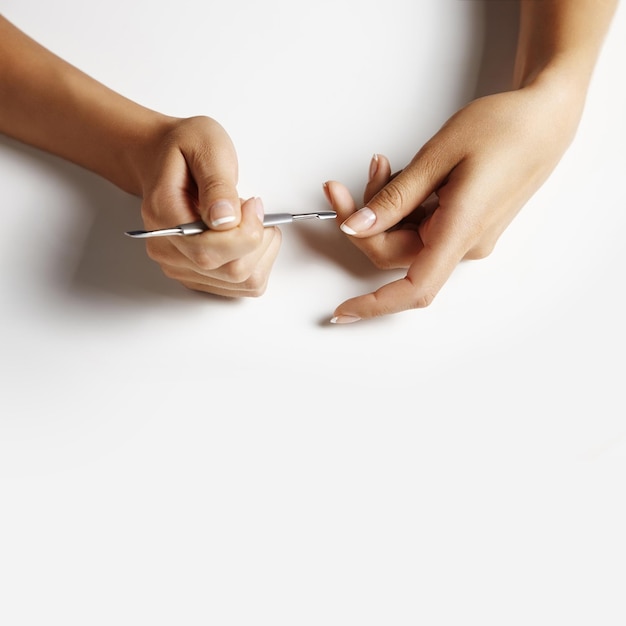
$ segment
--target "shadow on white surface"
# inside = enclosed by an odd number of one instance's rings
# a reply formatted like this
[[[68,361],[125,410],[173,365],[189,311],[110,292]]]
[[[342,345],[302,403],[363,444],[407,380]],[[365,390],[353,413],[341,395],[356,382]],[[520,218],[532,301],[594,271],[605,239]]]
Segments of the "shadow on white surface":
[[[46,252],[44,277],[33,272],[32,279],[36,286],[58,294],[69,293],[86,300],[97,294],[108,299],[112,297],[143,304],[165,298],[181,300],[195,297],[192,293],[164,276],[157,265],[147,257],[144,243],[125,237],[124,232],[141,224],[140,199],[124,192],[105,180],[72,164],[4,137],[0,137],[0,151],[14,153],[14,157],[27,163],[41,178],[53,179],[53,191],[43,214],[36,216],[30,242],[50,247]],[[16,210],[31,210],[27,202]]]
[[[119,298],[127,302],[144,303],[162,299],[187,300],[199,297],[162,274],[158,266],[146,256],[144,243],[125,238],[124,231],[141,225],[140,200],[123,192],[91,173],[51,156],[3,137],[0,141],[0,150],[17,152],[20,159],[31,161],[34,169],[57,178],[60,199],[68,192],[81,212],[63,232],[64,241],[56,245],[74,251],[73,266],[66,258],[49,258],[48,276],[53,276],[72,293],[82,298],[96,295]],[[474,94],[480,96],[507,88],[511,75],[517,29],[518,1],[486,2],[482,11],[476,10],[474,29],[481,31],[480,17],[483,21],[484,39],[481,63]],[[290,228],[286,238],[290,238],[288,245],[298,245],[329,260],[353,277],[378,284],[382,274],[335,228],[308,227]],[[214,302],[224,302],[224,298],[214,298]],[[289,253],[283,249],[280,255]]]

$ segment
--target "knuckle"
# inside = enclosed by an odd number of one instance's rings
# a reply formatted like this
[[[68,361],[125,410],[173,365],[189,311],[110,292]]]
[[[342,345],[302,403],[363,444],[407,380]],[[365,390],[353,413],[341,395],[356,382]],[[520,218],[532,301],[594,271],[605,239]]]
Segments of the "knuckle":
[[[204,291],[201,286],[199,284],[184,280],[179,280],[180,284],[187,289],[191,291],[198,292]]]
[[[413,308],[418,309],[426,308],[430,306],[433,302],[435,298],[435,292],[431,290],[427,290],[419,294],[417,294],[413,302]]]
[[[179,280],[185,275],[183,270],[178,267],[170,265],[161,265],[161,271],[167,278],[175,280]]]
[[[204,196],[208,198],[229,197],[232,195],[234,183],[230,183],[227,181],[220,178],[206,178],[202,183],[199,191],[201,196]]]
[[[411,308],[416,309],[421,309],[429,307],[433,303],[438,290],[429,285],[418,285],[412,282],[410,278],[407,275],[407,279],[412,285],[413,296],[411,300]]]
[[[420,161],[420,167],[426,180],[439,182],[442,171],[447,173],[444,165],[448,151],[448,144],[443,140],[442,142],[433,142],[426,145],[423,152],[423,157]]]
[[[149,258],[150,259],[155,262],[160,263],[163,261],[164,257],[163,253],[159,245],[148,242],[146,245],[146,253]]]
[[[192,262],[201,272],[205,272],[214,270],[220,265],[219,261],[215,258],[213,253],[208,248],[197,248],[190,253],[190,258]]]
[[[245,261],[238,259],[240,260],[233,261],[229,263],[222,268],[224,279],[225,280],[232,283],[243,283],[248,281],[251,275],[250,269]]]
[[[482,243],[478,245],[471,248],[465,256],[465,259],[470,260],[481,260],[487,258],[493,251],[494,245],[490,244]]]
[[[172,267],[170,266],[161,266],[161,270],[162,272],[167,278],[174,279],[176,278],[176,273]]]
[[[262,296],[266,290],[268,282],[268,277],[261,273],[253,272],[244,282],[242,285],[244,288],[248,297],[254,297],[254,298]]]
[[[167,184],[160,184],[151,190],[142,203],[141,211],[144,222],[152,226],[157,227],[163,221],[162,216],[173,206],[177,204],[176,190]]]
[[[408,188],[398,179],[394,179],[379,191],[375,199],[377,203],[380,203],[383,210],[403,206],[408,202],[409,196]]]
[[[464,257],[467,260],[479,260],[488,257],[493,251],[497,241],[497,237],[490,236],[486,235],[482,224],[475,225],[477,229],[471,239],[470,243],[467,247],[467,251]]]
[[[248,297],[258,298],[262,296],[265,292],[268,284],[267,280],[264,280],[260,282],[253,282],[249,285],[248,292]]]
[[[220,273],[221,279],[238,287],[238,289],[248,297],[257,297],[262,295],[266,290],[268,282],[268,273],[261,268],[257,267],[251,267],[250,263],[243,259],[239,259],[231,262],[220,268]]]

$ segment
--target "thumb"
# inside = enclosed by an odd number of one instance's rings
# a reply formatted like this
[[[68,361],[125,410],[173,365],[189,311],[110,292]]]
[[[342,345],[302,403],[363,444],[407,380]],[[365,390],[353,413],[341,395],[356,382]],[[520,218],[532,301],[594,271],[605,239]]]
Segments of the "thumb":
[[[240,223],[241,217],[241,203],[235,185],[228,181],[214,176],[205,182],[205,187],[204,192],[199,190],[199,205],[198,209],[203,221],[212,229],[217,230],[227,230],[236,226]]]
[[[441,155],[436,159],[437,152],[428,143],[405,168],[394,177],[368,201],[367,205],[355,212],[342,223],[340,227],[346,234],[357,237],[367,237],[381,233],[396,225],[421,205],[442,183],[455,165],[441,161]]]
[[[198,211],[202,219],[211,229],[220,230],[226,230],[237,226],[241,219],[241,204],[236,186],[238,169],[236,153],[229,139],[225,137],[221,140],[222,145],[213,144],[211,151],[200,150],[193,158],[187,159],[191,175],[195,182],[198,194]]]

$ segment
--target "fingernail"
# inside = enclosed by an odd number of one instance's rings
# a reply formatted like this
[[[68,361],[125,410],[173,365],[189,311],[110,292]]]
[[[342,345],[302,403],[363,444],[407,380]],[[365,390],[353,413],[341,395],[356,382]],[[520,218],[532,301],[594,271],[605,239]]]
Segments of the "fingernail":
[[[209,210],[210,222],[210,226],[215,227],[232,222],[236,219],[234,208],[230,202],[226,200],[219,200],[212,205]]]
[[[330,321],[331,324],[348,324],[356,322],[360,320],[361,318],[357,316],[349,315],[340,315],[332,318]]]
[[[368,207],[364,207],[349,217],[340,227],[342,231],[349,235],[354,235],[362,232],[370,228],[376,222],[376,214]]]
[[[257,215],[260,221],[263,222],[265,213],[264,209],[264,205],[261,199],[262,198],[256,197],[255,200],[255,207]]]
[[[370,163],[369,174],[369,181],[371,181],[375,176],[377,172],[379,163],[378,156],[379,155],[375,153],[372,158]]]
[[[323,191],[328,202],[332,205],[332,200],[329,187],[328,182],[324,182],[323,185]]]

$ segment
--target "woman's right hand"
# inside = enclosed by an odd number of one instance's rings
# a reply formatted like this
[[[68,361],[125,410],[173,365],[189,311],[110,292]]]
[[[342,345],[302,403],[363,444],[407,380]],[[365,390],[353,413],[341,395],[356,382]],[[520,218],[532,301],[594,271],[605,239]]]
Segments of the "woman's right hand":
[[[236,188],[238,172],[236,152],[230,138],[221,125],[211,118],[201,116],[183,119],[167,119],[164,127],[138,160],[138,173],[143,190],[142,216],[146,230],[165,228],[201,219],[210,229],[198,235],[182,237],[159,237],[146,240],[147,254],[159,264],[164,274],[191,289],[228,297],[256,297],[264,294],[273,264],[280,248],[281,232],[277,227],[264,228],[262,223],[264,211],[260,198],[240,199]]]

